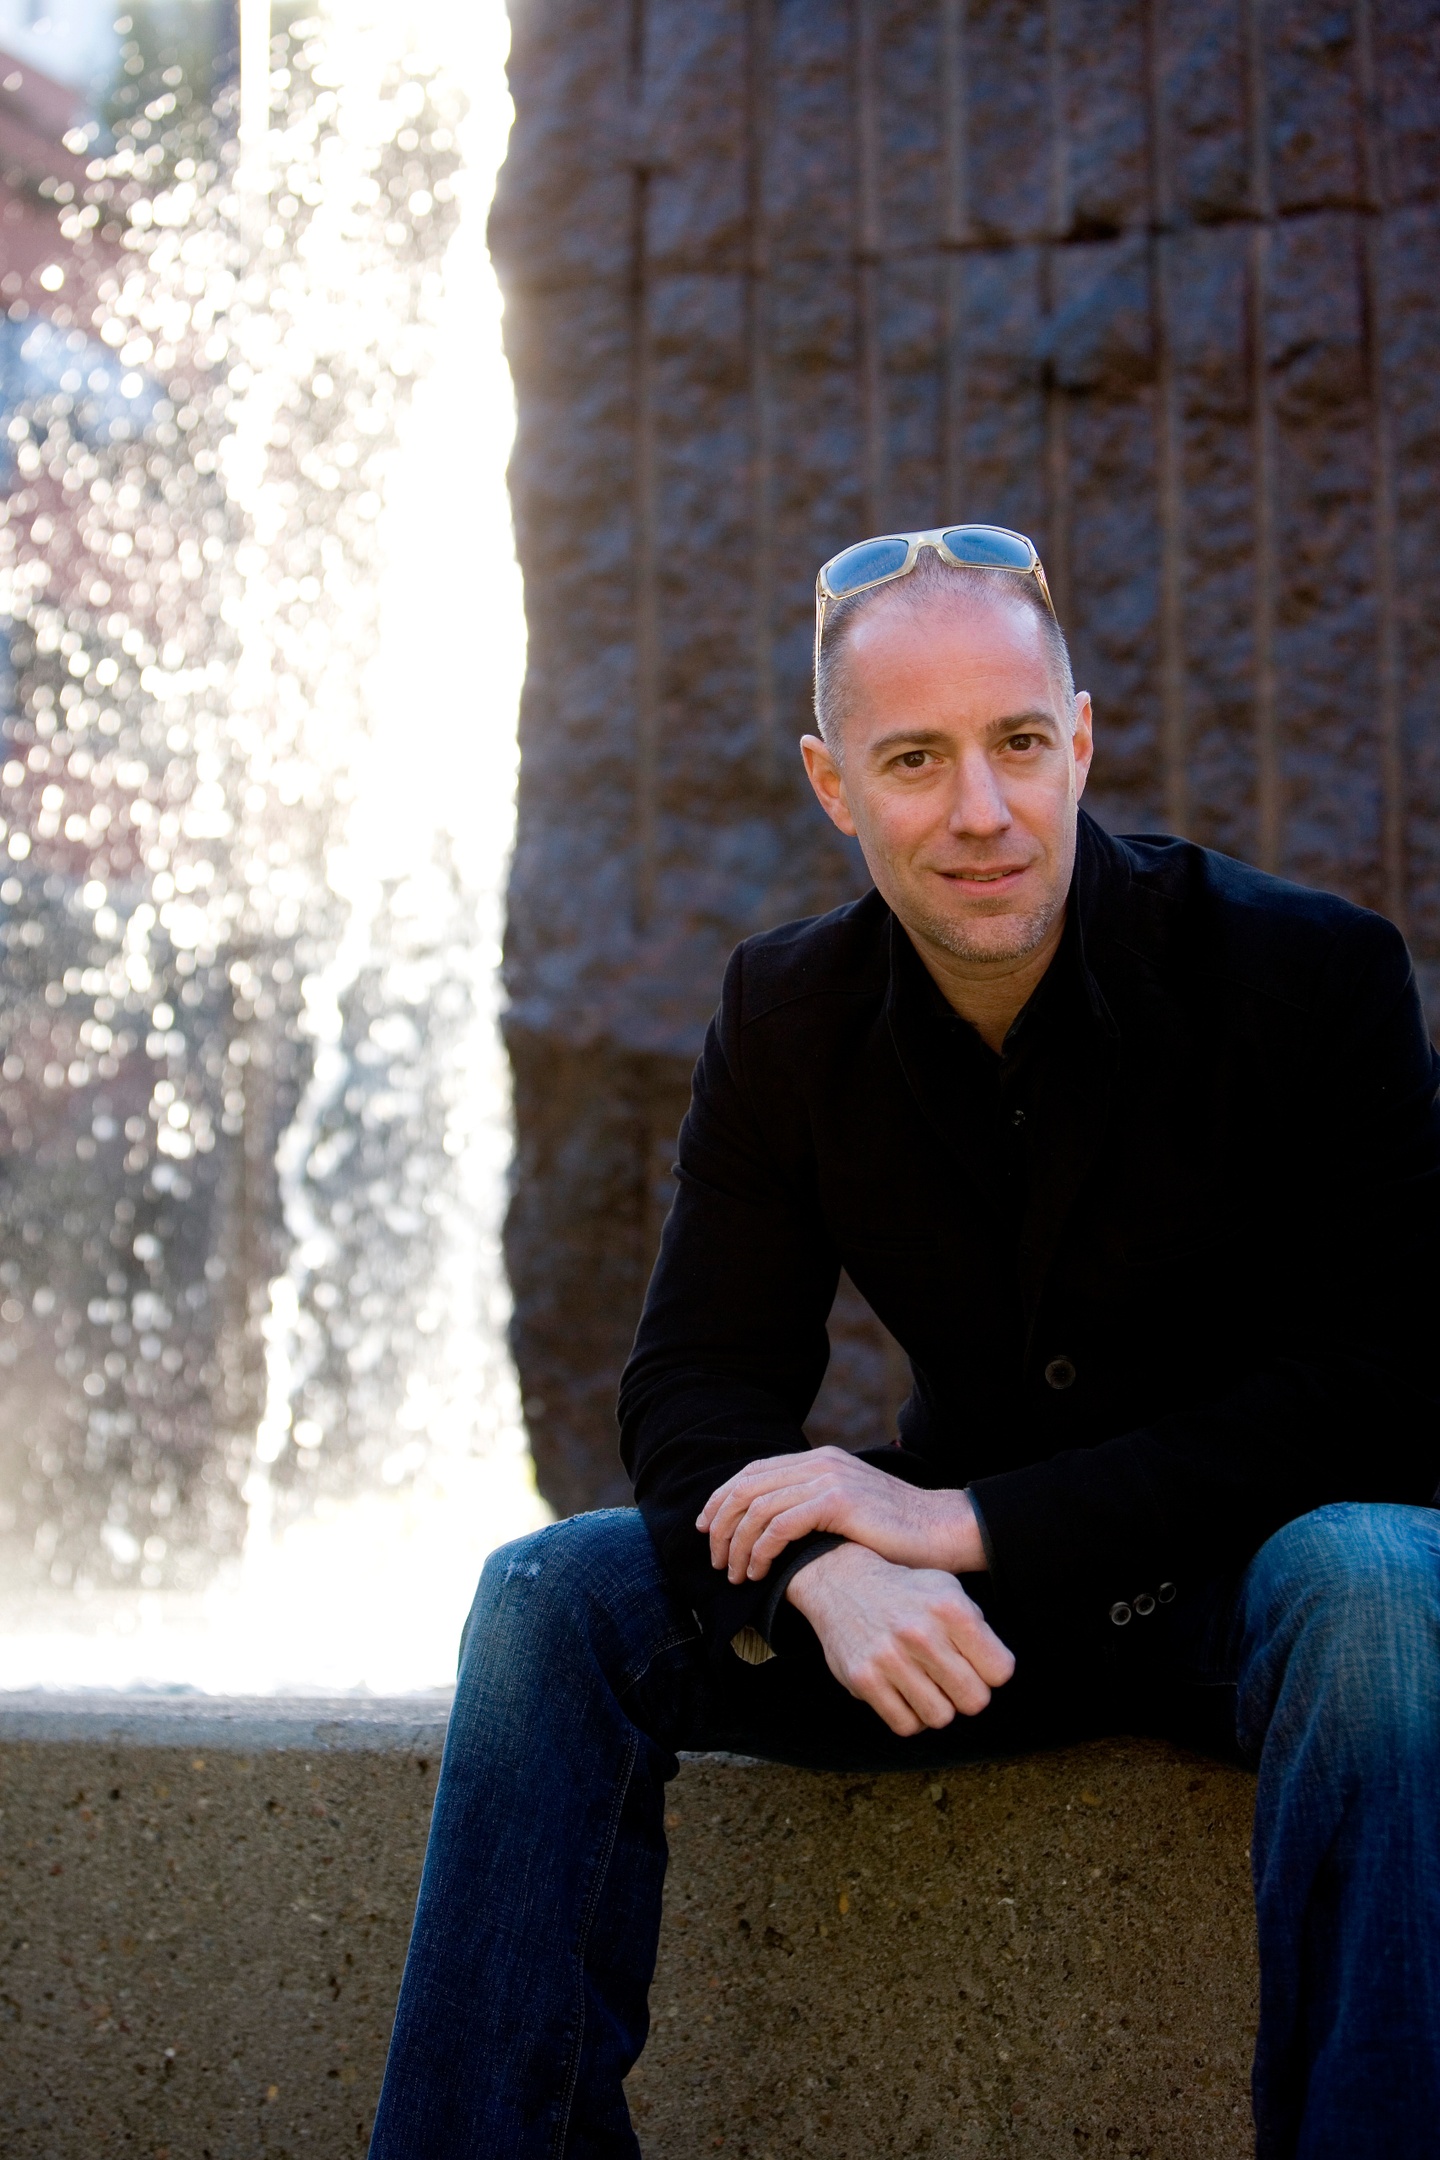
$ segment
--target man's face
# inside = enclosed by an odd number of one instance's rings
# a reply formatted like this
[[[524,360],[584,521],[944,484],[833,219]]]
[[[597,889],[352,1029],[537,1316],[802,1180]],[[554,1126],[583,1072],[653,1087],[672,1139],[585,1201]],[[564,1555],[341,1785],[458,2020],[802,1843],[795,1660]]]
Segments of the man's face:
[[[957,599],[929,593],[912,605],[873,605],[850,627],[845,654],[847,705],[839,765],[818,737],[806,736],[802,747],[809,777],[827,814],[841,831],[858,838],[876,888],[913,936],[969,963],[1015,961],[1047,944],[1063,916],[1074,860],[1077,806],[1091,758],[1090,700],[1083,692],[1066,711],[1040,623],[1030,608],[987,596]]]

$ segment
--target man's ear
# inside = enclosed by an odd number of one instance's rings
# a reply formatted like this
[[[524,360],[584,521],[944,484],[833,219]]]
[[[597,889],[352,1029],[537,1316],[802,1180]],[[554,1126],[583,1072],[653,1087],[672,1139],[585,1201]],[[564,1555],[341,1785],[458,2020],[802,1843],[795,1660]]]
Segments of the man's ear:
[[[1076,795],[1078,800],[1083,794],[1093,756],[1093,715],[1090,694],[1083,691],[1076,694],[1073,738],[1076,772]]]
[[[820,736],[807,734],[801,740],[801,753],[810,783],[823,809],[834,825],[848,837],[857,837],[857,829],[850,811],[842,772],[830,750]]]

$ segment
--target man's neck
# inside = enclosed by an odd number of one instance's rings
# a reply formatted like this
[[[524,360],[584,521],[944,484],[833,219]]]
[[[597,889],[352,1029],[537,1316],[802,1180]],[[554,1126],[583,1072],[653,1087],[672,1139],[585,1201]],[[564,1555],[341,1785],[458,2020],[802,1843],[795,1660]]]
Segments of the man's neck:
[[[999,1054],[1010,1028],[1050,966],[1063,937],[1067,912],[1063,909],[1041,945],[1013,959],[978,961],[963,959],[924,936],[910,932],[916,951],[951,1008],[973,1026],[990,1049]]]

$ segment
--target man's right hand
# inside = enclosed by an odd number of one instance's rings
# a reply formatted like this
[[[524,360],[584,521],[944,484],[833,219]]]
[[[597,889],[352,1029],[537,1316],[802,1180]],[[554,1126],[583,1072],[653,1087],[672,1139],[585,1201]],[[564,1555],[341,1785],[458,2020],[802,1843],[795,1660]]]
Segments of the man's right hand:
[[[988,1705],[993,1689],[1010,1680],[1016,1660],[951,1574],[892,1563],[858,1544],[847,1543],[806,1564],[787,1585],[786,1598],[809,1620],[821,1642],[831,1672],[851,1694],[868,1703],[894,1732],[903,1737],[947,1726],[957,1713],[974,1716]]]

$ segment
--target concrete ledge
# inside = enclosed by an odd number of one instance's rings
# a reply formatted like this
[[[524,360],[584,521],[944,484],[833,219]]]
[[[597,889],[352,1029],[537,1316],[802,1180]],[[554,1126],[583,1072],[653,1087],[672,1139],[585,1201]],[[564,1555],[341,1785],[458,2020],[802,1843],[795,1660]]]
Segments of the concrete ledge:
[[[1127,2160],[1240,2160],[1252,2151],[1247,2076],[1256,1997],[1248,1844],[1254,1782],[1242,1773],[1158,1744],[1113,1741],[939,1776],[840,1777],[696,1758],[673,1787],[673,1854],[650,2043],[631,2080],[632,2108],[647,2160],[678,2160],[716,2149],[749,2160],[804,2154],[839,2160],[1004,2153],[1039,2160],[1079,2154]]]
[[[200,1698],[0,1697],[0,2144],[5,2160],[98,2160],[111,2153],[177,2160],[247,2160],[252,2155],[363,2155],[388,2038],[443,1742],[446,1700],[218,1702]]]
[[[812,2155],[838,2160],[989,2153],[1237,2160],[1250,2150],[1246,2080],[1255,1983],[1246,1855],[1252,1784],[1241,1774],[1155,1744],[1110,1743],[932,1778],[819,1776],[714,1756],[687,1760],[671,1793],[672,1860],[650,2045],[630,2084],[645,2160]],[[438,1766],[445,1704],[0,1696],[0,2150],[8,2160],[240,2160],[363,2155],[384,2056]]]
[[[0,1745],[74,1743],[128,1749],[175,1747],[251,1755],[273,1752],[415,1754],[437,1755],[442,1748],[450,1704],[449,1691],[394,1699],[293,1697],[215,1698],[192,1695],[128,1695],[99,1690],[93,1693],[0,1693]]]

